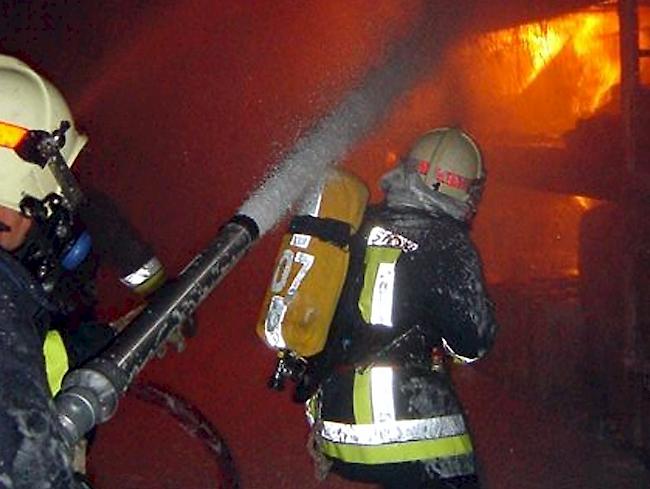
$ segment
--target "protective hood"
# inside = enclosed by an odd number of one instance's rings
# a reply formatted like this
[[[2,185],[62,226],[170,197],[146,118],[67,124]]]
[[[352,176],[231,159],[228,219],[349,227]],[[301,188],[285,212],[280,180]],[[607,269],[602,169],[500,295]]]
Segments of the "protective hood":
[[[432,213],[444,212],[457,220],[464,222],[469,221],[474,214],[474,207],[468,202],[462,202],[427,187],[417,173],[401,163],[395,168],[382,176],[380,186],[385,194],[387,205],[391,207],[412,207]]]

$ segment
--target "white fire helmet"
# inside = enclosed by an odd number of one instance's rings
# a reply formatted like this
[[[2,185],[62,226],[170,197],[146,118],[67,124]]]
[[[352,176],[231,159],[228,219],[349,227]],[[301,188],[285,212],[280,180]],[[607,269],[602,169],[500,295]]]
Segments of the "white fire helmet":
[[[469,135],[458,128],[437,128],[426,133],[417,141],[411,149],[407,158],[407,164],[416,170],[427,187],[431,188],[461,202],[472,202],[474,195],[482,184],[485,175],[480,152],[476,144]]]
[[[21,200],[27,195],[40,199],[51,193],[61,194],[61,188],[48,167],[42,168],[34,164],[26,162],[19,157],[12,148],[11,128],[31,130],[43,130],[49,132],[59,128],[61,121],[68,121],[71,126],[65,134],[66,141],[61,153],[68,166],[72,166],[79,153],[87,141],[87,137],[77,132],[69,107],[62,95],[53,85],[20,60],[10,56],[0,55],[0,205],[19,211]]]

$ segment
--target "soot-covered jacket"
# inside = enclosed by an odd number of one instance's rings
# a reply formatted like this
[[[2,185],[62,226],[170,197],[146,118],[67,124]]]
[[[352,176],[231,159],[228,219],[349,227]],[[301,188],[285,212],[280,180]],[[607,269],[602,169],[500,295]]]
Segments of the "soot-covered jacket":
[[[40,488],[65,489],[78,487],[74,479],[69,457],[69,451],[63,440],[46,378],[43,354],[43,343],[48,325],[48,315],[51,308],[40,284],[36,283],[24,267],[6,252],[0,250],[0,486],[15,489]]]
[[[419,462],[431,479],[469,476],[476,473],[473,450],[460,402],[444,369],[432,361],[432,349],[445,348],[448,353],[465,360],[476,360],[490,348],[496,331],[493,308],[485,292],[479,257],[470,240],[466,223],[433,206],[426,209],[385,203],[367,210],[360,231],[352,238],[350,266],[325,350],[317,362],[323,365],[319,392],[310,403],[311,422],[322,453],[336,462],[337,471],[354,467],[360,479],[377,481],[379,465]]]
[[[339,351],[337,363],[361,364],[389,358],[408,363],[428,362],[432,348],[444,346],[447,351],[467,360],[479,358],[490,348],[497,328],[492,305],[486,293],[479,256],[469,237],[468,225],[441,211],[436,212],[408,207],[393,207],[383,204],[369,209],[360,230],[353,238],[349,273],[334,321],[335,337],[338,344],[334,348]],[[402,250],[395,264],[391,317],[392,328],[369,324],[368,315],[362,317],[364,286],[367,277],[368,245],[382,246],[382,239],[387,245],[391,239],[393,246],[403,239]]]

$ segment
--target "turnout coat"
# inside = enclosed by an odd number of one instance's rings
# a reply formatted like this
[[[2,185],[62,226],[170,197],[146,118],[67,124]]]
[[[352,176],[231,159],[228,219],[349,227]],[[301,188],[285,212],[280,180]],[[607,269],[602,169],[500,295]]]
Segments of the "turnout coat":
[[[462,409],[447,373],[442,353],[462,362],[471,362],[481,357],[491,346],[496,330],[493,307],[486,294],[479,257],[470,239],[467,224],[436,207],[384,203],[368,209],[359,232],[352,237],[350,265],[325,351],[314,360],[310,375],[320,379],[320,388],[308,403],[308,414],[318,450],[338,467],[353,466],[372,473],[394,464],[419,464],[432,479],[456,477],[475,473],[473,449]]]

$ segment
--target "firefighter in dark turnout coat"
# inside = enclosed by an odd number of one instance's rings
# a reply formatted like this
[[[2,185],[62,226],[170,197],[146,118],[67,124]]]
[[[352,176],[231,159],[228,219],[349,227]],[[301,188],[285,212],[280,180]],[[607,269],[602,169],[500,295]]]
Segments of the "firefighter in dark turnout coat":
[[[94,260],[90,245],[91,239],[82,222],[90,229],[98,257],[115,264],[122,275],[121,282],[138,293],[147,294],[163,281],[163,267],[146,244],[140,241],[107,198],[96,192],[74,203],[68,197],[76,195],[76,181],[70,172],[70,182],[53,171],[49,160],[41,167],[42,147],[55,148],[64,165],[72,166],[88,138],[77,131],[68,104],[56,87],[23,62],[10,56],[0,55],[0,487],[69,489],[88,486],[71,462],[71,447],[65,442],[52,400],[66,371],[95,354],[113,338],[114,328],[92,321],[73,329],[71,313],[82,310],[84,315],[90,315],[93,307]],[[62,129],[64,137],[52,137]]]
[[[379,483],[386,487],[479,488],[472,445],[461,406],[445,369],[444,355],[466,363],[480,358],[491,346],[497,327],[485,288],[479,257],[470,239],[468,223],[476,209],[485,174],[477,146],[467,134],[451,127],[430,131],[417,142],[406,159],[382,178],[381,185],[386,197],[384,202],[367,210],[359,232],[351,238],[350,266],[325,350],[311,361],[307,373],[295,391],[299,400],[311,397],[307,404],[317,459],[347,478]]]

